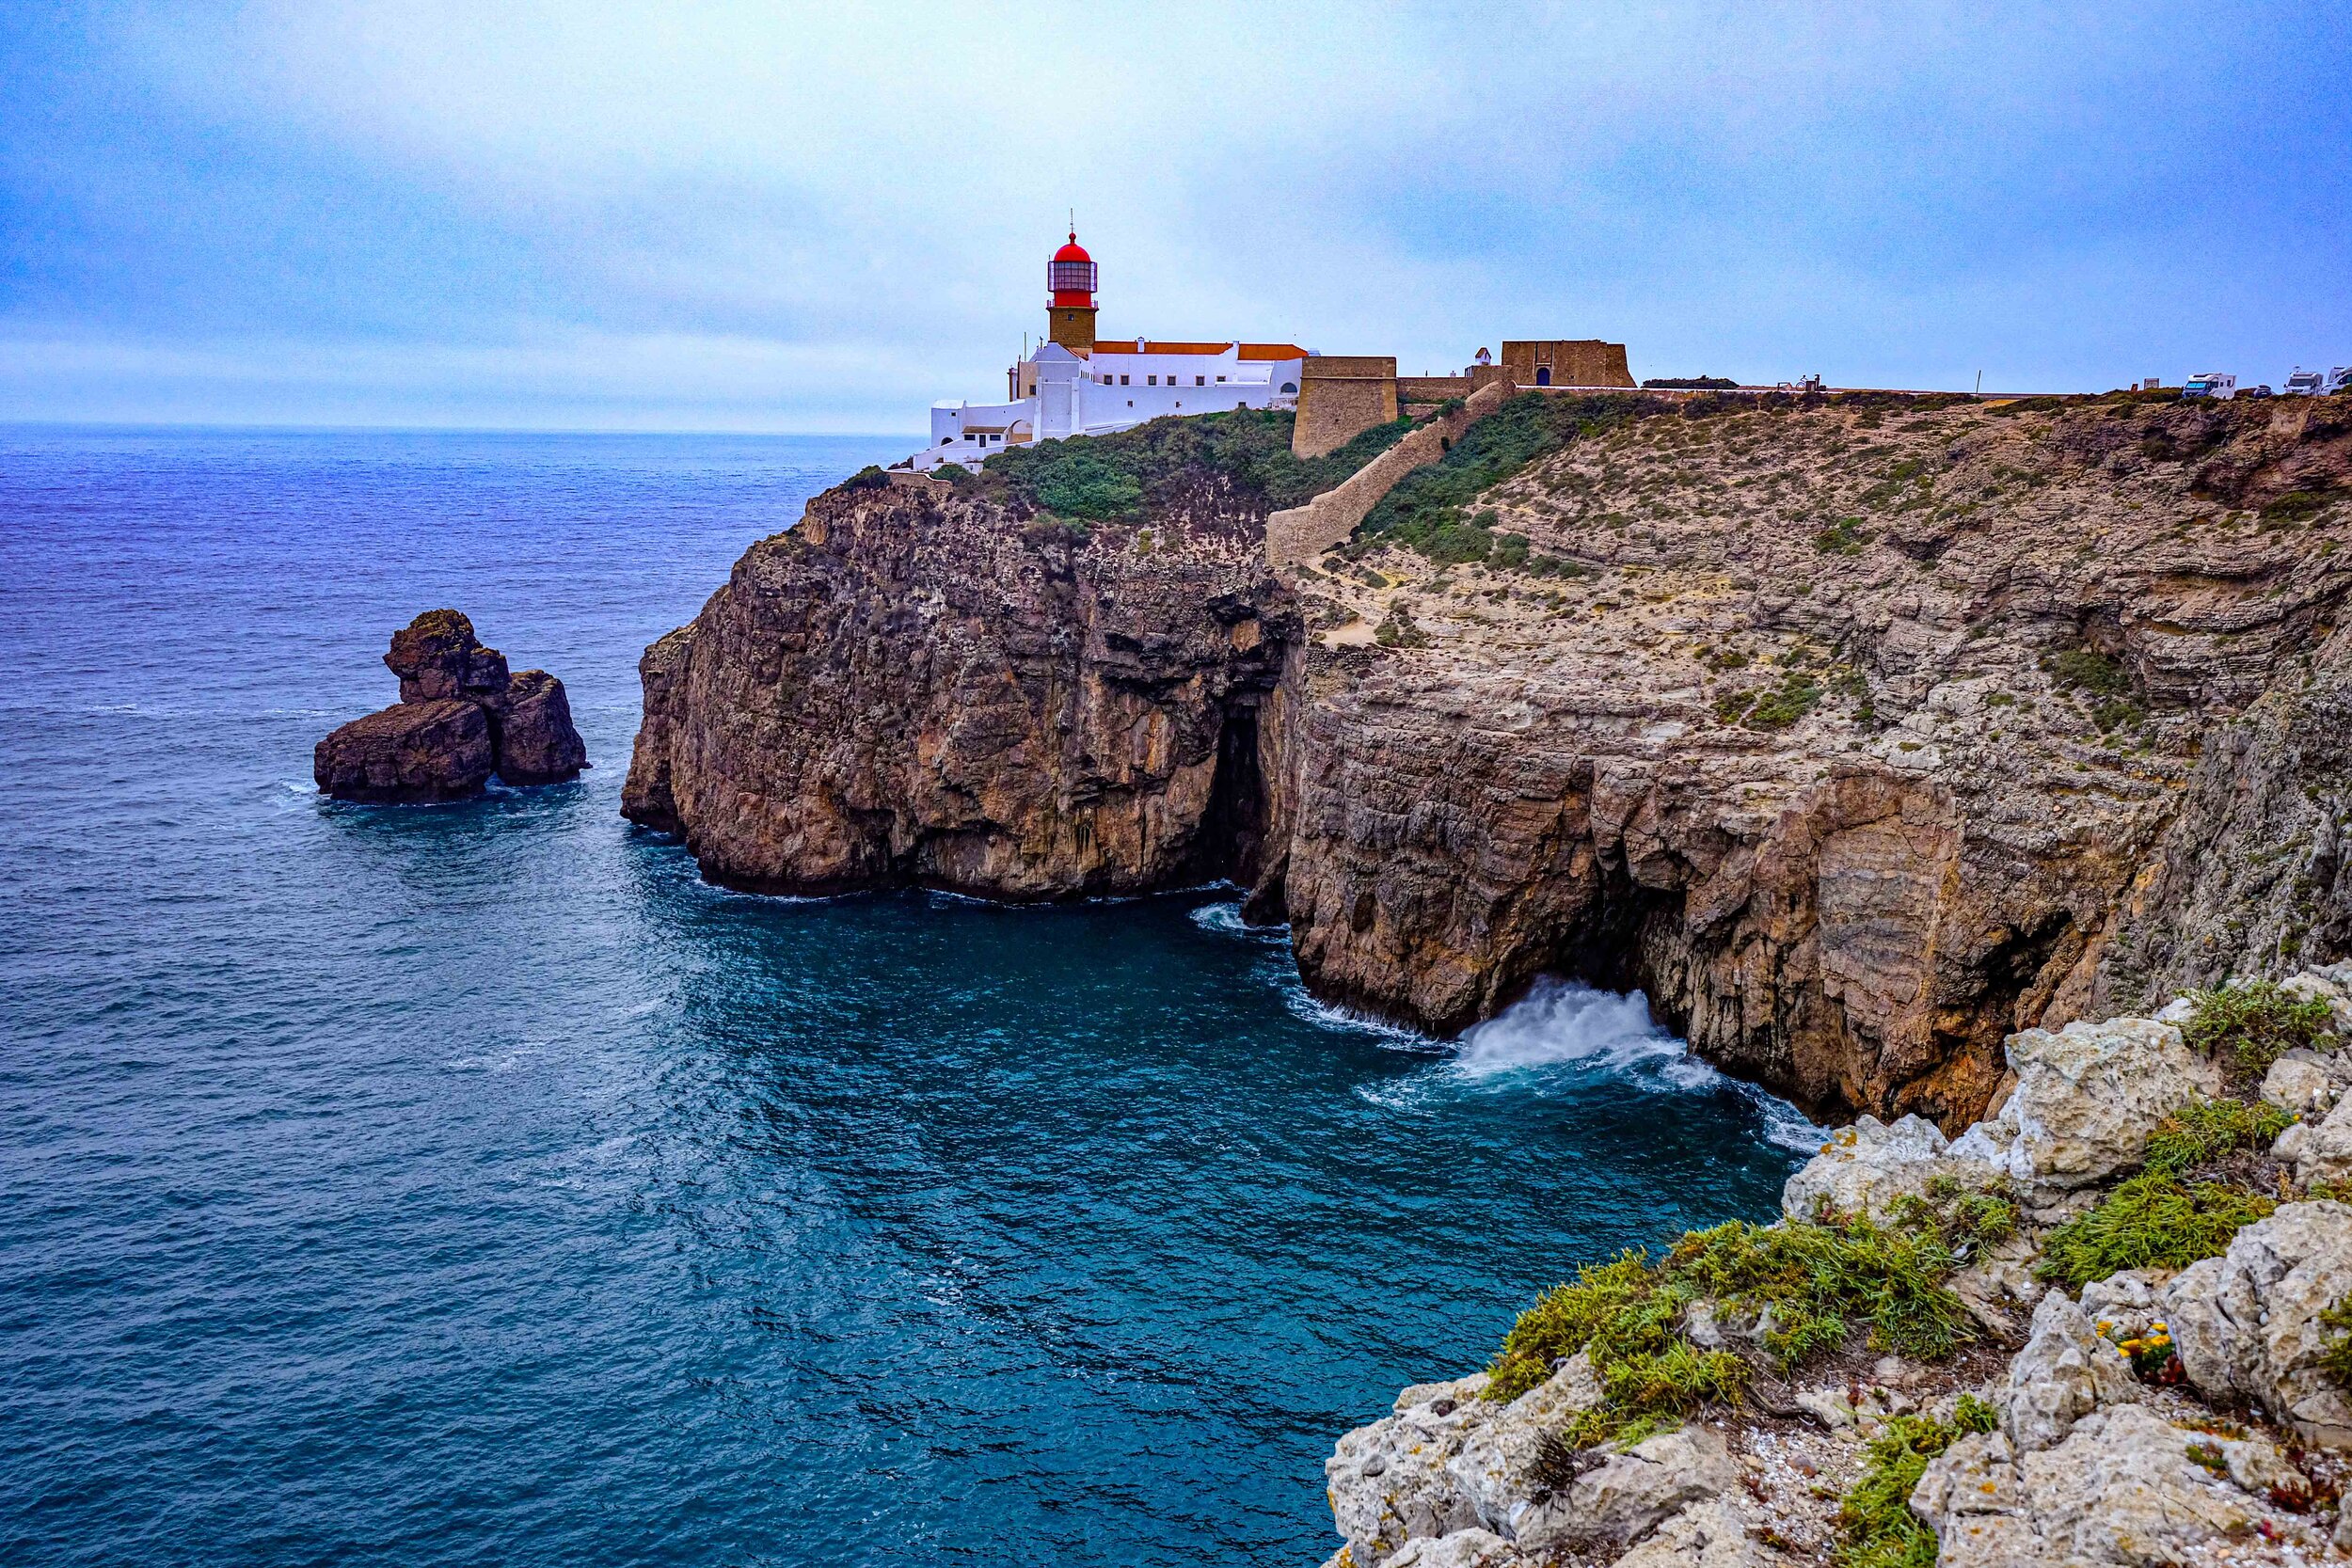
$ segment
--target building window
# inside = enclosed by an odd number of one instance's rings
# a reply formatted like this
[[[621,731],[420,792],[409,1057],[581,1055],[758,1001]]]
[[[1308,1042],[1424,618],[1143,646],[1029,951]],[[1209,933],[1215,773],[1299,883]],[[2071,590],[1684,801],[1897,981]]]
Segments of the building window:
[[[1129,385],[1130,377],[1125,374],[1121,374],[1119,378],[1119,385],[1123,386]]]
[[[1284,382],[1279,390],[1285,394],[1294,394],[1298,390],[1295,383]]]
[[[1217,383],[1221,384],[1227,381],[1227,376],[1220,374],[1216,377]]]
[[[1147,384],[1156,386],[1158,382],[1158,378],[1156,374],[1147,376]]]
[[[1127,400],[1126,406],[1131,408],[1135,405],[1133,400]]]
[[[1205,376],[1196,374],[1195,381],[1195,386],[1206,386],[1206,381]]]

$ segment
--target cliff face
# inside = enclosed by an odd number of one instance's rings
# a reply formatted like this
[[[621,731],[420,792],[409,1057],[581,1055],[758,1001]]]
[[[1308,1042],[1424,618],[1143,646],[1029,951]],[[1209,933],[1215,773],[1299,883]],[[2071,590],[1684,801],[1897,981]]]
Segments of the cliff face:
[[[798,528],[754,546],[694,622],[652,646],[643,661],[646,705],[623,807],[636,821],[683,834],[713,881],[760,891],[823,893],[914,882],[1011,900],[1123,894],[1226,877],[1255,878],[1266,827],[1265,753],[1279,728],[1262,721],[1302,636],[1296,610],[1264,568],[1250,519],[1225,512],[1213,493],[1143,529],[1105,528],[1091,534],[920,483],[819,497]]]
[[[715,880],[805,892],[918,880],[1013,898],[1137,890],[1229,874],[1254,886],[1252,912],[1289,920],[1301,970],[1318,993],[1449,1032],[1494,1010],[1541,970],[1642,987],[1702,1053],[1823,1113],[1919,1110],[1953,1126],[1979,1115],[1997,1085],[2004,1033],[2126,1005],[2153,989],[2339,956],[2352,928],[2352,891],[2340,867],[2352,660],[2333,631],[2345,589],[2352,420],[2334,404],[2200,407],[2114,403],[2017,411],[1854,407],[1629,417],[1519,470],[1479,500],[1543,567],[1439,566],[1401,548],[1359,548],[1279,582],[1257,563],[1262,517],[1212,493],[1079,542],[1013,508],[905,488],[824,497],[799,529],[755,546],[693,625],[650,649],[629,815],[685,834]]]

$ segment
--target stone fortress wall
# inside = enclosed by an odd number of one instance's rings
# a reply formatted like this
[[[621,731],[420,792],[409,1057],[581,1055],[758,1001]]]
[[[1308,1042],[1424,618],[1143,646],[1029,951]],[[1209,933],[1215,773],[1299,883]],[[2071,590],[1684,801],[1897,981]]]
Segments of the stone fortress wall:
[[[1309,460],[1337,449],[1361,431],[1394,420],[1398,416],[1399,385],[1394,356],[1311,356],[1303,362],[1293,446],[1295,455]]]
[[[1406,474],[1439,460],[1470,426],[1492,412],[1518,390],[1507,378],[1496,375],[1453,409],[1407,433],[1399,442],[1338,486],[1316,497],[1303,506],[1271,514],[1266,523],[1266,560],[1275,567],[1305,562],[1348,538],[1364,516]]]

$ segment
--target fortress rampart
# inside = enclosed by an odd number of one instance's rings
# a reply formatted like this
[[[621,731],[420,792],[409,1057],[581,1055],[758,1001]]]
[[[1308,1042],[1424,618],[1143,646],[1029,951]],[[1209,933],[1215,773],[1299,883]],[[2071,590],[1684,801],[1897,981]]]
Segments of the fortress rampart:
[[[1507,378],[1496,376],[1466,399],[1460,406],[1409,432],[1396,444],[1341,484],[1301,506],[1272,514],[1266,523],[1266,560],[1275,567],[1304,562],[1346,540],[1372,508],[1408,473],[1438,461],[1470,426],[1492,412],[1518,390]]]

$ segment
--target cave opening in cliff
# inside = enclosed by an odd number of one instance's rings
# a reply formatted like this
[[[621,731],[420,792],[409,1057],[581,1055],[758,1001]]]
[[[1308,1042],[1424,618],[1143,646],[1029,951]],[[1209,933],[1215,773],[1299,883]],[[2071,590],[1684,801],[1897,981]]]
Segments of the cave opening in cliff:
[[[1210,795],[1194,844],[1189,874],[1201,880],[1227,879],[1248,885],[1259,872],[1268,813],[1264,779],[1260,764],[1259,705],[1255,693],[1232,700],[1225,712]]]

